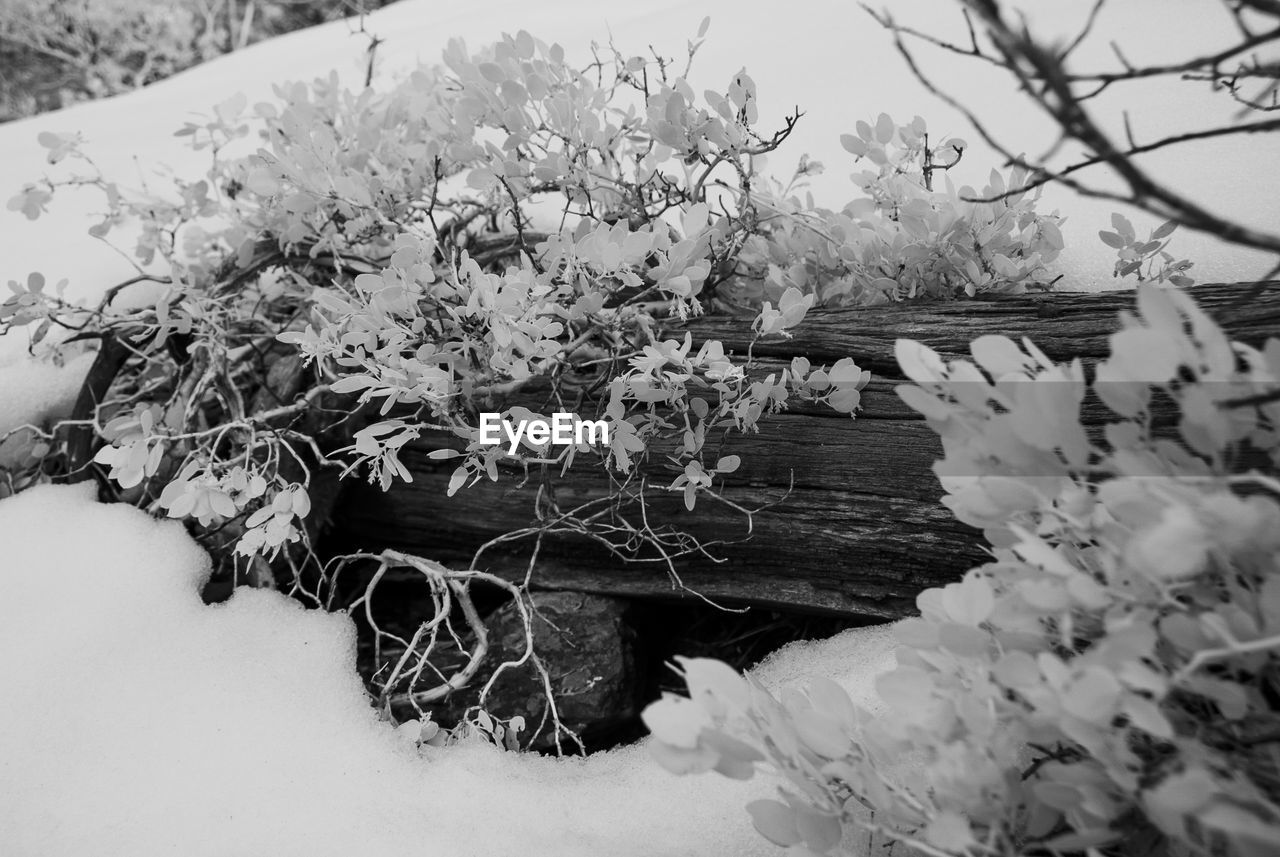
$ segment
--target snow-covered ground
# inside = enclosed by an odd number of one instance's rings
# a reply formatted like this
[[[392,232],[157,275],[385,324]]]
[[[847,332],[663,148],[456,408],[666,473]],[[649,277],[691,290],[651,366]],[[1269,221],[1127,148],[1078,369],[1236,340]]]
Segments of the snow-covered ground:
[[[764,779],[742,785],[716,776],[676,779],[652,764],[642,746],[569,762],[520,757],[481,747],[455,749],[422,761],[372,714],[355,672],[352,627],[345,619],[306,611],[277,594],[243,590],[222,606],[205,607],[196,595],[207,561],[177,524],[152,522],[133,509],[97,505],[75,488],[42,488],[0,503],[0,854],[24,856],[308,854],[741,855],[776,853],[752,831],[742,804],[772,789]],[[481,5],[404,0],[371,17],[366,27],[384,40],[378,51],[382,74],[390,76],[438,58],[447,39],[460,35],[473,46],[523,28],[584,58],[591,40],[678,55],[705,15],[713,22],[693,75],[700,86],[718,87],[744,65],[759,84],[763,118],[777,120],[795,105],[807,113],[774,167],[782,175],[806,152],[829,168],[812,186],[819,203],[838,207],[849,197],[851,161],[837,141],[856,121],[886,111],[903,120],[920,113],[935,132],[962,135],[973,145],[954,178],[980,184],[996,161],[957,114],[927,94],[911,76],[885,33],[850,0],[627,0],[491,0]],[[366,39],[341,22],[257,45],[132,94],[0,127],[0,198],[49,169],[37,133],[80,131],[103,173],[134,186],[157,171],[198,177],[206,163],[172,131],[238,91],[254,102],[271,99],[271,83],[320,76],[335,67],[351,83],[362,76]],[[128,262],[86,233],[99,200],[68,190],[38,222],[0,211],[0,278],[21,279],[35,269],[86,298],[130,275]],[[1191,196],[1262,228],[1280,222],[1280,199],[1272,169],[1274,141],[1261,136],[1228,139],[1148,158],[1148,166]],[[1209,51],[1234,34],[1211,0],[1129,0],[1109,7],[1079,58],[1113,66],[1104,36],[1118,35],[1133,62]],[[1051,141],[1049,126],[1023,103],[1001,73],[920,46],[923,70],[984,117],[997,135],[1034,155]],[[69,404],[87,364],[83,357],[61,370],[27,361],[23,334],[0,337],[0,434],[11,425],[54,417]],[[839,677],[855,696],[873,703],[869,680],[891,662],[886,633],[881,628],[786,652],[759,671],[767,685],[819,673]],[[1117,128],[1126,109],[1140,141],[1228,116],[1230,103],[1206,87],[1166,80],[1096,103]],[[1114,206],[1050,190],[1041,205],[1069,216],[1061,266],[1068,289],[1095,290],[1109,284],[1113,253],[1096,239]],[[1173,249],[1194,260],[1200,281],[1249,279],[1265,273],[1273,260],[1182,231]],[[903,21],[961,41],[965,35],[956,4],[947,0],[891,4]],[[1024,2],[1037,32],[1073,33],[1092,3]],[[1133,216],[1140,231],[1155,225],[1150,217]]]
[[[746,784],[714,775],[678,778],[656,765],[643,745],[565,761],[505,752],[480,744],[439,749],[423,760],[391,725],[377,721],[355,670],[355,627],[344,617],[307,609],[273,591],[240,589],[223,605],[205,606],[198,595],[209,570],[208,557],[176,522],[159,522],[128,506],[97,504],[81,486],[44,486],[0,502],[0,746],[0,852],[8,857],[207,857],[411,855],[557,857],[745,857],[778,853],[755,833],[743,808],[748,800],[769,796],[775,785],[760,776]],[[794,645],[762,665],[755,675],[771,689],[821,674],[841,679],[857,702],[875,708],[866,679],[892,665],[887,632],[876,628],[851,632],[822,645]]]

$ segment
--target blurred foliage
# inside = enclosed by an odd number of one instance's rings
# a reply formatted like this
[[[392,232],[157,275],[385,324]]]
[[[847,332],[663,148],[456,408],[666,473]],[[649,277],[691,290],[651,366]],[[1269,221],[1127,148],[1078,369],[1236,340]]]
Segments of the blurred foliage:
[[[391,0],[6,0],[0,7],[0,123],[141,87],[215,57],[282,34],[342,18],[354,18],[387,5]]]
[[[950,360],[915,340],[898,339],[895,356],[910,381],[896,391],[942,438],[944,457],[934,467],[956,519],[983,530],[994,560],[970,570],[962,580],[918,595],[919,615],[896,624],[896,667],[874,678],[883,714],[859,709],[841,686],[823,677],[775,696],[718,660],[677,657],[689,696],[668,695],[643,713],[657,761],[675,773],[715,772],[742,780],[769,769],[782,781],[777,797],[747,804],[757,831],[795,857],[858,854],[869,834],[930,857],[1028,857],[1032,855],[1262,857],[1280,853],[1280,485],[1280,339],[1271,337],[1262,349],[1232,341],[1187,293],[1142,282],[1135,314],[1127,311],[1087,386],[1082,361],[1056,365],[1029,341],[988,334],[971,341],[972,361]],[[1079,417],[1088,387],[1120,420],[1106,424],[1104,447],[1089,438]],[[1179,439],[1156,437],[1153,403],[1177,403]],[[1270,461],[1245,471],[1246,449]],[[1134,234],[1118,219],[1118,234],[1130,243]]]

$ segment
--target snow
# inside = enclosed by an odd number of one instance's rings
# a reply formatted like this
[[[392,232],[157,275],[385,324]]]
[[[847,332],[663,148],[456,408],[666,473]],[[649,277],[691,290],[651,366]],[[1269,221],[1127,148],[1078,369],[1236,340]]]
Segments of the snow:
[[[177,522],[155,520],[124,504],[101,504],[82,486],[41,486],[0,502],[0,654],[0,850],[8,857],[109,857],[281,855],[505,855],[573,857],[776,854],[752,829],[743,805],[774,789],[765,776],[743,784],[714,775],[677,777],[658,767],[642,744],[574,760],[508,753],[480,744],[435,749],[422,759],[391,725],[377,720],[355,669],[355,629],[347,617],[308,609],[274,591],[241,588],[224,604],[205,606],[198,595],[211,569],[208,557]],[[763,663],[756,676],[772,690],[817,674],[839,675],[854,697],[871,703],[870,678],[893,664],[886,632],[874,628],[849,632],[827,643],[794,645]]]
[[[24,459],[35,439],[33,433],[19,428],[29,423],[42,428],[69,416],[83,379],[93,362],[94,353],[83,351],[65,354],[61,364],[46,360],[28,360],[7,371],[0,366],[0,465]]]
[[[204,606],[197,597],[209,560],[175,522],[155,522],[132,508],[98,505],[80,487],[43,487],[0,501],[0,786],[0,850],[9,856],[305,854],[740,855],[777,853],[752,831],[743,804],[773,789],[763,777],[744,784],[713,776],[674,778],[656,766],[642,745],[572,761],[519,756],[476,745],[417,757],[390,726],[376,720],[354,669],[354,631],[346,618],[309,611],[275,593],[240,590],[224,605]],[[996,161],[958,114],[920,88],[881,29],[849,0],[794,0],[782,6],[757,0],[539,0],[497,0],[473,5],[404,0],[370,17],[382,74],[393,76],[438,58],[448,38],[462,36],[474,47],[521,27],[583,58],[592,39],[679,56],[705,14],[713,23],[694,70],[695,84],[717,88],[744,64],[760,86],[763,119],[775,122],[797,104],[806,114],[772,168],[781,176],[806,152],[829,167],[811,186],[819,204],[838,207],[849,197],[851,162],[837,140],[857,120],[886,111],[901,120],[920,113],[934,132],[963,136],[972,144],[954,179],[979,184]],[[207,164],[172,131],[238,91],[252,102],[272,99],[271,83],[324,76],[333,66],[352,85],[362,76],[367,39],[340,22],[257,45],[135,93],[0,127],[0,197],[52,169],[35,139],[40,131],[80,131],[102,172],[127,184],[163,187],[159,173],[197,177]],[[68,278],[70,295],[92,298],[134,272],[123,256],[85,233],[101,203],[93,193],[63,190],[42,219],[0,212],[0,277],[17,280],[38,269],[52,282]],[[1274,172],[1255,168],[1274,159],[1274,141],[1257,134],[1151,155],[1142,163],[1192,197],[1261,229],[1280,221]],[[1125,45],[1133,62],[1205,51],[1233,35],[1215,0],[1133,0],[1109,6],[1079,61],[1113,65],[1105,34],[1135,34]],[[875,705],[871,678],[893,664],[886,629],[871,628],[778,652],[758,668],[758,677],[775,687],[819,674],[838,678],[861,703]],[[921,67],[1017,147],[1038,155],[1051,141],[1048,123],[1030,112],[1000,72],[920,46]],[[25,333],[0,337],[0,431],[65,416],[90,358],[71,356],[64,367],[27,358]],[[1134,95],[1104,94],[1095,105],[1115,129],[1126,109],[1141,141],[1227,118],[1231,102],[1202,86],[1158,79]],[[1113,255],[1095,236],[1117,206],[1053,189],[1040,207],[1068,215],[1061,267],[1067,288],[1087,291],[1109,287]],[[1269,271],[1272,259],[1181,231],[1172,249],[1194,260],[1200,281],[1248,280]],[[949,0],[919,0],[892,6],[903,22],[963,41],[957,5]],[[1091,3],[1026,3],[1037,31],[1062,35],[1077,29]],[[1157,224],[1149,217],[1131,214],[1140,232]]]

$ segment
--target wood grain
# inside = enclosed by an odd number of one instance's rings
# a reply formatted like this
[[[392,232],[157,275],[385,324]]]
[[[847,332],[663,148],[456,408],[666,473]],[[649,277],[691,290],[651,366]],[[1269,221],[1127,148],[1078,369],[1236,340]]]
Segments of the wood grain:
[[[985,558],[980,532],[957,522],[939,502],[942,492],[930,466],[942,453],[939,438],[892,391],[902,379],[893,356],[895,339],[913,338],[948,356],[968,356],[968,342],[985,333],[1031,338],[1053,360],[1079,358],[1088,366],[1107,353],[1107,337],[1119,327],[1118,312],[1134,308],[1134,292],[1056,294],[871,308],[812,311],[791,340],[756,344],[762,372],[779,369],[798,354],[820,365],[847,356],[874,373],[856,421],[822,408],[799,408],[762,420],[759,434],[733,437],[722,451],[742,456],[743,467],[726,480],[726,498],[744,506],[777,503],[754,516],[754,529],[746,540],[745,519],[739,512],[704,498],[690,514],[675,495],[661,495],[648,507],[649,520],[679,525],[705,542],[724,541],[715,550],[723,562],[698,558],[681,561],[676,568],[684,587],[715,600],[883,620],[911,613],[919,590],[955,579]],[[403,454],[415,481],[396,484],[389,492],[354,482],[340,500],[327,546],[331,550],[396,548],[448,563],[467,564],[481,543],[533,522],[533,489],[512,479],[478,485],[447,499],[445,492],[452,466],[429,461],[424,454],[442,443],[440,438],[425,438]],[[642,597],[694,597],[674,584],[665,566],[654,562],[623,563],[581,538],[554,538],[545,542],[532,578],[536,587]],[[1200,306],[1236,339],[1256,346],[1280,330],[1280,283],[1273,283],[1259,299],[1244,307],[1231,304],[1249,285],[1202,285],[1190,290]],[[729,349],[744,354],[750,339],[749,325],[738,317],[704,317],[665,332],[679,338],[687,327],[696,342],[719,337]],[[603,495],[609,486],[599,471],[581,466],[556,484],[560,508]],[[516,578],[528,568],[532,540],[485,553],[482,566]],[[1084,422],[1099,429],[1107,411],[1095,404],[1084,409]],[[672,476],[656,465],[649,471],[655,482],[668,483]]]

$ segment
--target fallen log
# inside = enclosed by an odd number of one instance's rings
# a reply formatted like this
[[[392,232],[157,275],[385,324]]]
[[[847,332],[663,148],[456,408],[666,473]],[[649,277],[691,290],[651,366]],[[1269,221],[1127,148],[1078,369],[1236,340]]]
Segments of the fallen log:
[[[712,547],[720,562],[697,556],[676,561],[679,587],[662,562],[624,563],[579,537],[550,537],[542,543],[531,579],[535,587],[638,597],[690,597],[690,591],[726,604],[752,604],[881,620],[909,614],[919,590],[953,580],[986,558],[980,532],[956,521],[939,501],[943,493],[930,467],[942,455],[940,439],[893,391],[903,379],[893,355],[897,338],[915,338],[947,357],[968,357],[968,342],[984,333],[1029,338],[1051,358],[1063,362],[1079,356],[1087,367],[1107,354],[1107,337],[1119,327],[1118,312],[1134,307],[1134,292],[1064,293],[871,308],[812,311],[790,340],[757,343],[753,351],[765,372],[778,370],[799,354],[820,365],[848,356],[873,374],[856,421],[824,409],[804,407],[762,419],[759,434],[731,437],[723,451],[742,456],[742,469],[726,479],[725,498],[746,507],[774,504],[753,516],[750,534],[741,512],[706,499],[688,513],[678,495],[658,492],[646,511],[650,520],[678,525]],[[330,551],[395,548],[451,564],[468,564],[481,544],[532,523],[535,487],[508,477],[498,484],[483,482],[448,499],[445,489],[453,466],[425,458],[442,440],[426,437],[401,455],[415,479],[386,491],[354,481],[343,491],[325,547]],[[1252,285],[1201,285],[1190,290],[1200,306],[1235,339],[1257,346],[1280,329],[1280,281],[1245,306],[1232,303]],[[749,323],[739,317],[703,317],[665,331],[666,335],[722,340],[728,350],[744,353],[750,341]],[[480,568],[522,579],[529,568],[534,541],[528,538],[484,551]],[[604,494],[610,486],[600,471],[575,467],[555,488],[561,509]],[[1111,418],[1104,407],[1086,402],[1082,420],[1095,428]],[[654,484],[668,484],[673,476],[654,465]]]

